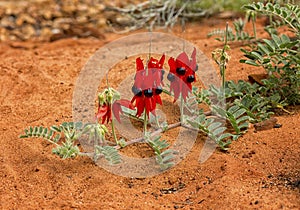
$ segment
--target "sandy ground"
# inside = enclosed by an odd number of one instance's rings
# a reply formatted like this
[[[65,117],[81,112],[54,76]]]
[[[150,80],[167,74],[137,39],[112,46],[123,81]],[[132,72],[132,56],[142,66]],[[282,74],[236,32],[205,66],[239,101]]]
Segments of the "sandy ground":
[[[199,152],[203,146],[205,137],[200,133],[190,153],[182,162],[166,172],[153,177],[143,178],[128,178],[114,175],[96,165],[87,157],[79,157],[75,159],[63,160],[50,153],[53,146],[40,139],[19,139],[18,137],[28,125],[40,125],[49,126],[72,120],[72,96],[76,80],[83,66],[96,51],[105,44],[122,36],[113,34],[105,34],[106,39],[100,40],[94,38],[78,39],[64,39],[50,43],[46,42],[0,42],[0,102],[1,129],[0,138],[0,209],[7,209],[300,209],[300,203],[299,180],[300,182],[299,139],[300,111],[299,106],[287,108],[295,114],[280,113],[277,117],[281,128],[255,132],[253,128],[241,138],[230,146],[229,152],[225,153],[218,150],[203,164],[198,163]],[[225,26],[224,20],[207,20],[196,23],[188,24],[184,38],[195,44],[209,57],[214,49],[222,45],[213,39],[207,39],[206,35],[212,28]],[[242,56],[239,45],[233,44],[230,53],[232,58],[227,69],[227,79],[246,79],[249,74],[262,72],[261,70],[250,66],[239,64],[239,60]],[[263,28],[258,28],[258,34],[263,35]],[[179,35],[180,28],[175,28],[174,33]],[[132,151],[137,150],[138,146],[132,145]]]

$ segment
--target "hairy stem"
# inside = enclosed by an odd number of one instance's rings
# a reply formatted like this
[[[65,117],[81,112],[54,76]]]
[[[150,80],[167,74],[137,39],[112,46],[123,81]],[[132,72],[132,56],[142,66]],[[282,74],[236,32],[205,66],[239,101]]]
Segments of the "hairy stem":
[[[182,96],[182,95],[181,93],[180,102],[180,122],[183,126],[184,122],[184,113],[183,115],[184,107],[184,100]]]
[[[151,133],[150,136],[151,137],[155,136],[166,131],[166,130],[170,130],[181,126],[187,129],[195,130],[199,130],[192,127],[190,127],[186,125],[182,125],[181,122],[179,122],[172,124],[168,125],[166,129],[164,129],[160,128]],[[133,139],[125,143],[125,145],[121,147],[120,145],[116,145],[115,147],[116,149],[120,149],[133,144],[145,141],[145,137],[141,137],[139,138]],[[95,154],[91,153],[80,152],[79,155],[84,156],[89,156],[91,157]],[[209,111],[205,113],[203,113],[207,116],[211,115],[212,113],[213,112]]]
[[[252,17],[252,21],[251,19],[253,29],[254,37],[255,41],[257,39],[256,26],[256,22],[255,17]]]
[[[228,39],[228,22],[226,23],[225,36],[225,40],[221,55],[219,67],[220,69],[220,73],[222,77],[222,89],[224,92],[225,88],[225,83],[226,79],[225,74],[227,58],[226,55],[226,51]]]
[[[115,130],[115,126],[114,119],[112,119],[111,124],[112,131],[113,137],[117,145],[118,144],[119,144]]]
[[[147,131],[148,120],[147,117],[146,108],[144,111],[144,128],[143,126],[144,135],[146,135]]]

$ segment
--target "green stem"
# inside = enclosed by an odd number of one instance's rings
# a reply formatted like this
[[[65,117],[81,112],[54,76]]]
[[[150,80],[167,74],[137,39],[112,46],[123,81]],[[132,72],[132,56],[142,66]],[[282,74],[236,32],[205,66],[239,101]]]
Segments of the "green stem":
[[[119,142],[117,138],[116,131],[115,133],[115,128],[114,119],[112,119],[111,124],[112,131],[113,137],[117,145],[119,144]]]
[[[224,46],[222,50],[221,60],[220,65],[220,71],[222,78],[222,89],[224,92],[225,88],[225,82],[226,78],[225,77],[226,63],[226,59],[227,59],[225,55],[226,53],[227,44],[228,40],[228,21],[226,24],[225,39]]]
[[[184,123],[184,116],[183,112],[184,108],[183,110],[184,106],[184,100],[182,96],[182,95],[181,93],[180,100],[180,121],[182,126]]]
[[[255,41],[257,39],[256,26],[255,20],[256,22],[255,17],[252,17],[252,24],[254,36]]]
[[[155,116],[155,119],[157,127],[160,128],[160,124],[157,116]]]
[[[144,113],[144,135],[146,135],[147,131],[147,126],[148,122],[146,110],[145,108]]]

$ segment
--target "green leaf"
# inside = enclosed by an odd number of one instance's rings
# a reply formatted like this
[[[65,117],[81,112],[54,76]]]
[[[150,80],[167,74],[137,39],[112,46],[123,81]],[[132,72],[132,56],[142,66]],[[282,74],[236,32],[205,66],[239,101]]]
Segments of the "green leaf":
[[[48,132],[48,128],[44,128],[42,135],[44,138],[46,137]]]
[[[281,39],[279,38],[280,37],[274,34],[271,35],[271,36],[273,40],[277,47],[278,48],[279,48],[281,43]]]
[[[210,132],[211,132],[222,125],[222,123],[220,122],[215,122],[213,123],[207,127]]]
[[[268,49],[272,52],[276,51],[275,50],[275,47],[273,42],[267,39],[263,39],[263,40],[266,44],[268,47]]]
[[[250,120],[250,118],[247,114],[246,116],[243,116],[238,119],[237,119],[236,123],[237,121],[237,124],[239,124],[244,121]]]
[[[288,15],[286,11],[282,10],[282,16],[285,18],[287,18]]]
[[[263,58],[258,52],[252,51],[251,54],[255,59],[259,60],[263,60]]]
[[[274,8],[272,4],[271,3],[267,3],[266,7],[267,7],[269,11],[273,12],[274,10]]]
[[[215,136],[218,136],[222,133],[228,128],[225,127],[220,127],[218,128],[213,131],[213,135]]]
[[[245,113],[246,111],[246,110],[242,108],[238,110],[234,113],[233,114],[233,115],[236,119]]]
[[[255,6],[257,10],[259,10],[265,6],[259,2],[253,5]]]
[[[162,161],[165,165],[166,163],[171,161],[175,158],[174,157],[173,155],[166,155],[168,156],[164,156],[162,160]]]
[[[51,129],[52,131],[60,133],[61,131],[60,127],[54,125],[50,127],[50,131]]]
[[[56,135],[53,140],[53,141],[57,143],[60,139],[61,135],[60,137],[60,134],[56,134]]]
[[[38,129],[38,132],[37,133],[39,136],[43,134],[43,127],[41,125]]]
[[[244,128],[248,129],[249,125],[249,124],[250,123],[246,122],[244,123],[240,125],[239,124],[239,129],[243,129]]]
[[[106,160],[109,161],[110,164],[117,164],[121,162],[121,158],[119,154],[117,149],[115,147],[109,146],[104,146],[102,147],[98,146],[97,148],[97,152],[98,151],[102,154],[103,154]]]
[[[38,129],[38,127],[34,127],[32,134],[33,136],[37,136],[38,134],[39,127]]]
[[[174,150],[168,149],[164,151],[159,155],[163,156],[166,156],[174,153]]]
[[[230,133],[225,133],[221,134],[218,138],[217,137],[218,141],[221,141],[228,138],[234,136]]]
[[[75,129],[78,130],[82,128],[83,127],[83,123],[81,122],[76,122],[75,125]]]
[[[67,128],[68,128],[68,124],[69,126],[68,122],[63,122],[60,127]]]
[[[52,131],[54,130],[50,130],[47,137],[45,138],[50,139],[51,139],[53,135],[54,132]]]
[[[254,5],[248,5],[250,4],[246,5],[243,5],[242,8],[249,10],[254,10],[256,9],[252,6]]]
[[[25,134],[24,135],[20,135],[19,138],[28,138],[29,136]]]
[[[228,109],[228,112],[232,113],[232,114],[236,112],[236,111],[240,109],[240,107],[236,105],[232,106]]]
[[[270,52],[267,47],[266,47],[260,43],[257,44],[259,50],[263,52],[268,55],[269,55]]]
[[[251,60],[244,60],[244,63],[247,64],[255,66],[259,66],[260,65],[255,62],[256,61]]]

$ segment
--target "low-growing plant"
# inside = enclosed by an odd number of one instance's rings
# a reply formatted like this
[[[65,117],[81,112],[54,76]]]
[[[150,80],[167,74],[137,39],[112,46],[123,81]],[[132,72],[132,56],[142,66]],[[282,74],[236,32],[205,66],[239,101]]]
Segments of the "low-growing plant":
[[[256,39],[256,28],[255,24],[253,24],[254,30],[254,36],[252,36],[247,32],[244,30],[246,25],[246,21],[240,18],[233,22],[234,30],[230,27],[229,26],[227,30],[219,29],[215,29],[208,33],[207,35],[208,37],[217,36],[216,40],[223,42],[225,41],[225,37],[227,37],[227,40],[232,42],[233,41],[251,41]],[[255,16],[254,16],[250,14],[249,17],[251,17],[252,23],[255,19]]]
[[[273,113],[272,108],[281,108],[287,104],[299,103],[299,24],[295,20],[299,19],[299,7],[290,5],[285,7],[275,6],[271,7],[270,4],[253,3],[245,7],[254,14],[268,10],[282,18],[293,29],[298,40],[293,40],[286,35],[272,35],[270,40],[265,39],[263,42],[253,46],[251,51],[242,50],[247,58],[241,62],[265,68],[270,77],[263,81],[265,85],[254,84],[244,81],[235,82],[226,80],[226,68],[230,58],[228,42],[231,35],[227,24],[224,33],[224,44],[222,49],[217,49],[212,53],[212,57],[219,67],[222,82],[220,87],[212,85],[206,89],[200,89],[192,86],[196,80],[196,72],[198,68],[195,48],[189,57],[185,51],[181,53],[175,58],[171,57],[168,59],[169,71],[167,75],[169,90],[164,89],[164,84],[163,80],[165,72],[163,68],[166,56],[162,55],[159,60],[150,56],[145,64],[140,57],[136,58],[136,71],[131,91],[133,95],[131,101],[123,99],[118,91],[110,87],[107,81],[107,87],[98,96],[98,109],[95,115],[95,122],[84,124],[80,122],[65,122],[58,126],[47,128],[41,126],[25,128],[25,133],[19,137],[24,138],[30,138],[34,137],[43,138],[54,145],[53,153],[63,158],[73,158],[79,155],[91,156],[95,161],[103,157],[112,164],[117,164],[123,161],[118,151],[128,146],[139,142],[146,143],[153,151],[156,157],[156,161],[163,171],[174,165],[175,151],[170,148],[170,144],[162,137],[161,133],[180,126],[189,129],[201,131],[217,144],[221,150],[228,150],[232,141],[237,139],[247,131],[250,123],[260,122],[269,118]],[[159,124],[156,109],[158,105],[163,106],[163,94],[171,95],[175,101],[180,100],[180,121],[169,125],[167,121]],[[115,120],[122,124],[121,115],[128,116],[131,120],[143,122],[143,135],[136,139],[124,139],[120,133],[121,138],[116,134]],[[78,139],[84,139],[93,148],[87,152],[82,152],[78,143]],[[244,27],[243,22],[236,22],[236,28],[235,41],[240,37],[245,37],[242,32]],[[201,104],[209,106],[211,111],[195,110],[191,107]],[[112,138],[109,137],[106,123],[111,125]],[[157,126],[149,128],[149,122],[155,122]],[[294,14],[290,19],[286,14]]]
[[[293,35],[288,36],[287,34],[278,35],[271,31],[271,39],[263,39],[263,42],[253,46],[251,50],[241,49],[247,59],[243,59],[239,62],[259,67],[263,67],[266,71],[270,78],[263,80],[265,88],[265,92],[270,96],[275,94],[279,96],[279,100],[288,104],[300,104],[300,54],[299,50],[300,44],[300,7],[297,5],[287,4],[283,5],[267,3],[265,5],[259,2],[243,6],[248,10],[267,15],[271,14],[277,17],[279,22],[289,28]]]

